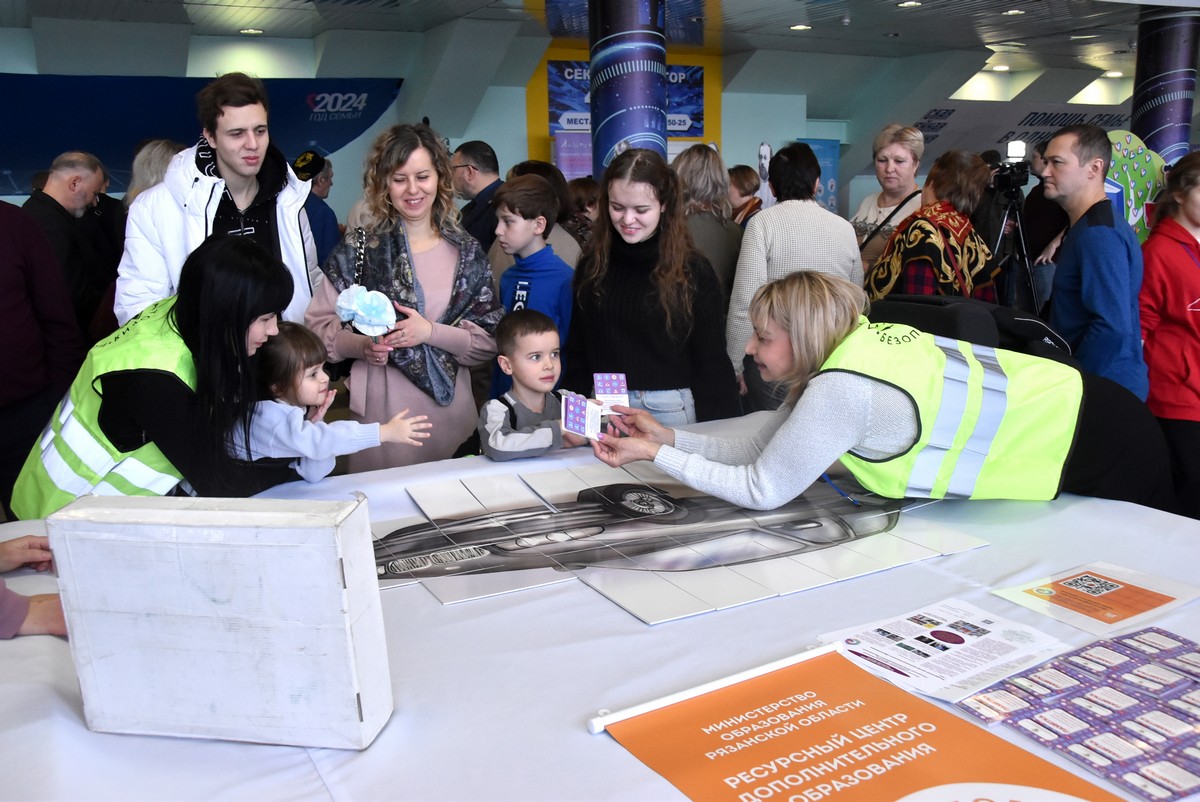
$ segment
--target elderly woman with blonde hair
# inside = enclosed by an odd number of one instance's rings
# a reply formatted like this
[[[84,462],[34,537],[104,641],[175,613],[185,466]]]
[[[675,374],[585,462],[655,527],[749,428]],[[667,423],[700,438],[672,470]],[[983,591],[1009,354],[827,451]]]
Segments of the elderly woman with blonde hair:
[[[990,179],[990,167],[976,154],[960,150],[951,150],[939,157],[932,166],[922,193],[922,207],[901,223],[888,241],[883,253],[865,277],[865,288],[873,301],[892,294],[961,296],[996,303],[994,279],[998,269],[993,265],[989,248],[973,227],[969,215],[978,204]]]
[[[873,159],[876,177],[882,190],[865,198],[851,220],[859,240],[864,270],[868,274],[896,226],[921,206],[920,191],[916,179],[925,145],[923,134],[915,127],[890,124],[880,131],[873,141]]]

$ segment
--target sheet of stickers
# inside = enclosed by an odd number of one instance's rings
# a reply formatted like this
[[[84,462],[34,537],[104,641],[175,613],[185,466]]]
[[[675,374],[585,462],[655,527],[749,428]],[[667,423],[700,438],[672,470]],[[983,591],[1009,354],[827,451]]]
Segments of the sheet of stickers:
[[[1169,802],[1200,792],[1200,648],[1193,640],[1153,627],[1095,642],[1017,674],[961,701],[959,707],[990,724],[999,723],[1069,758],[1142,799]]]

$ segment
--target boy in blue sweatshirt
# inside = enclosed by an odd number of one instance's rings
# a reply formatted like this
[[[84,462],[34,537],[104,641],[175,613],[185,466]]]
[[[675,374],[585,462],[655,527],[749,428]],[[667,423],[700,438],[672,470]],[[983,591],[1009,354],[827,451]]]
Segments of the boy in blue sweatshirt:
[[[543,313],[553,320],[559,334],[560,342],[565,343],[571,317],[573,269],[556,255],[545,239],[552,229],[558,213],[558,199],[550,184],[539,176],[530,174],[514,178],[504,183],[496,193],[492,201],[497,213],[497,241],[504,252],[514,257],[515,265],[504,272],[500,280],[500,299],[508,312],[524,309],[532,309]],[[497,398],[511,387],[511,376],[497,371],[493,381],[491,397]]]

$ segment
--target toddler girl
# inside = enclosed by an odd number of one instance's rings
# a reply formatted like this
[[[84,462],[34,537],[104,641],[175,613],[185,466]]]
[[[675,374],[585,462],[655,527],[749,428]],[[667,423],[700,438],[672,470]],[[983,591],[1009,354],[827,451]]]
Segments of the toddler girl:
[[[424,415],[407,417],[409,410],[405,408],[385,423],[360,423],[352,421],[325,422],[323,418],[337,392],[328,388],[329,380],[323,369],[326,353],[324,346],[313,332],[296,323],[279,322],[278,331],[258,350],[258,372],[261,397],[269,399],[257,402],[250,427],[248,445],[235,436],[232,445],[235,455],[243,459],[280,458],[295,457],[292,467],[307,481],[317,482],[334,469],[336,456],[353,453],[387,443],[421,446],[431,426]]]

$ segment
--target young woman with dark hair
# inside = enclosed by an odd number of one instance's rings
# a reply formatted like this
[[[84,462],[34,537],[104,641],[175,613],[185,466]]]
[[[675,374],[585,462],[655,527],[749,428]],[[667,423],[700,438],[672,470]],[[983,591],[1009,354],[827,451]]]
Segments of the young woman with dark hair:
[[[209,238],[191,254],[182,268],[178,295],[155,303],[90,351],[80,372],[25,463],[14,490],[13,511],[21,518],[42,518],[83,494],[166,495],[182,490],[202,496],[248,496],[279,483],[296,479],[295,472],[282,463],[246,463],[229,456],[228,446],[235,439],[246,440],[256,395],[253,355],[276,329],[278,314],[292,298],[292,279],[284,264],[244,237]]]
[[[657,152],[633,148],[614,158],[601,180],[599,215],[592,240],[578,267],[575,279],[575,301],[567,344],[563,386],[579,393],[592,390],[594,372],[626,374],[632,406],[645,409],[669,425],[730,417],[739,413],[733,374],[727,360],[723,360],[723,295],[709,262],[695,249],[685,224],[679,180]]]

